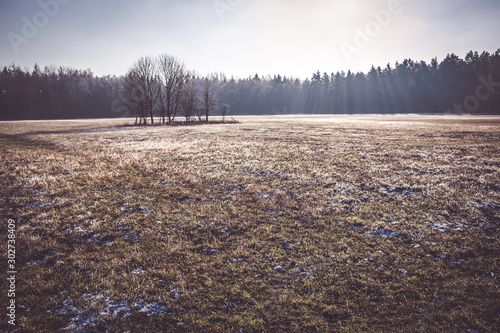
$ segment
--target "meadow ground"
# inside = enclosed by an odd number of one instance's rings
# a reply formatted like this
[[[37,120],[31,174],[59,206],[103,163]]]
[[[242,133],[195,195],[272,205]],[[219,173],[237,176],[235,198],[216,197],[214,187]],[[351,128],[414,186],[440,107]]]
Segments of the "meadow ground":
[[[0,122],[0,214],[2,221],[2,256],[7,257],[8,218],[16,220],[16,328],[18,332],[88,331],[133,332],[174,331],[199,332],[360,332],[498,332],[500,328],[499,250],[500,180],[500,116],[367,116],[304,116],[236,117],[239,123],[167,127],[133,127],[133,120],[101,120]],[[8,330],[6,304],[3,300],[0,330]],[[10,287],[4,277],[0,283],[3,296]]]

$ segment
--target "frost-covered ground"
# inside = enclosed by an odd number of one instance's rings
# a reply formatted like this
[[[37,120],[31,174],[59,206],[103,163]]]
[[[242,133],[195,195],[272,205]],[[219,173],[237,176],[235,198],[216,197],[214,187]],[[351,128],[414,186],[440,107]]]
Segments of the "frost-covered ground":
[[[500,328],[498,320],[500,292],[498,284],[500,193],[500,116],[430,116],[403,115],[307,116],[235,117],[240,123],[166,127],[133,127],[131,119],[36,122],[0,122],[0,216],[17,220],[17,322],[21,331],[41,332],[66,331],[126,332],[145,331],[389,331],[422,332],[461,331],[494,332]],[[6,254],[6,242],[0,245]]]

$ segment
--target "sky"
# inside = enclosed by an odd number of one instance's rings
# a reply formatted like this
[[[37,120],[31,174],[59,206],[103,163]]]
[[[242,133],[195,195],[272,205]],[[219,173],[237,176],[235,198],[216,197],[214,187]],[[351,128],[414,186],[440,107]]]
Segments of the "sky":
[[[139,57],[169,54],[183,61],[188,68],[202,75],[219,72],[242,79],[257,74],[262,76],[278,74],[301,79],[310,78],[314,72],[360,71],[367,72],[372,65],[383,67],[408,58],[429,62],[434,56],[441,60],[449,53],[454,53],[463,58],[469,50],[494,52],[500,48],[500,1],[495,0],[201,0],[0,0],[0,66],[14,64],[32,69],[36,62],[41,68],[47,65],[66,66],[78,69],[90,69],[95,75],[123,75]]]

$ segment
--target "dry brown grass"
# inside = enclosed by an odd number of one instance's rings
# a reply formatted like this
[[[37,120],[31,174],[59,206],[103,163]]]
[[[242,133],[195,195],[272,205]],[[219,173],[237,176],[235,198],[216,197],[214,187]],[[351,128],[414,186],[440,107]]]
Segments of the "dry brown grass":
[[[0,216],[18,220],[18,329],[24,332],[50,332],[73,324],[108,331],[256,331],[380,331],[431,332],[476,330],[482,332],[498,332],[499,264],[498,220],[500,211],[499,176],[500,117],[492,116],[303,116],[237,117],[241,123],[174,127],[144,127],[122,126],[131,120],[28,122],[0,122],[1,164]],[[159,306],[161,311],[145,310],[143,303]],[[122,312],[109,310],[110,305],[121,304]],[[75,313],[67,313],[72,301]]]

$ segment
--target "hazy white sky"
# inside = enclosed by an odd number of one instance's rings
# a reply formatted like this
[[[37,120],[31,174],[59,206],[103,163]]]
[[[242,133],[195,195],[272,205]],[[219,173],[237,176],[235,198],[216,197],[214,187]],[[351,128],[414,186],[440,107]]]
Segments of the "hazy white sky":
[[[305,79],[318,70],[329,73],[340,70],[367,71],[371,65],[382,66],[409,58],[428,61],[435,56],[440,60],[452,51],[463,58],[468,50],[495,52],[500,46],[500,0],[219,0],[29,0],[0,0],[0,65],[15,64],[32,68],[36,61],[41,67],[52,64],[92,70],[97,75],[124,75],[130,65],[141,56],[169,53],[183,60],[189,68],[203,75],[212,72],[221,72],[241,78],[255,75],[279,74]]]

